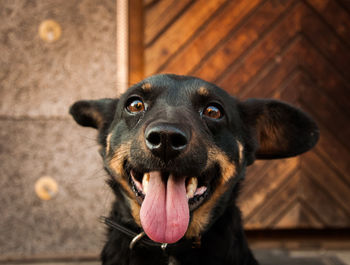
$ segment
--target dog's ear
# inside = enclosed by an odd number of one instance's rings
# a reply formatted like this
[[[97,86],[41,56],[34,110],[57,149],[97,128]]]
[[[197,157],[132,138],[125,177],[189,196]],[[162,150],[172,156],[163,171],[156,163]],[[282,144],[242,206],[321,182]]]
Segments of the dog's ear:
[[[242,117],[244,124],[247,125],[250,132],[255,138],[257,142],[257,148],[255,154],[256,159],[271,159],[291,157],[300,154],[309,150],[317,143],[319,136],[319,130],[312,118],[300,110],[288,104],[276,100],[254,99],[250,99],[241,103]]]
[[[95,128],[99,130],[107,129],[112,122],[113,121],[118,101],[118,99],[109,99],[105,99],[95,100],[84,100],[75,102],[70,108],[69,112],[73,117],[77,123],[83,126],[91,127]]]

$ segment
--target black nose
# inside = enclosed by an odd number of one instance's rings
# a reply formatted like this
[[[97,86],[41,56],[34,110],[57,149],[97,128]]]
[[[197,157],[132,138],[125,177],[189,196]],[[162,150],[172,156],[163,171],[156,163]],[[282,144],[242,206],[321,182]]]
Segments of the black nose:
[[[146,128],[145,133],[145,138],[146,144],[149,150],[156,156],[166,161],[173,159],[186,149],[190,139],[190,135],[189,131],[179,125],[167,123],[159,123],[155,124],[151,124]]]

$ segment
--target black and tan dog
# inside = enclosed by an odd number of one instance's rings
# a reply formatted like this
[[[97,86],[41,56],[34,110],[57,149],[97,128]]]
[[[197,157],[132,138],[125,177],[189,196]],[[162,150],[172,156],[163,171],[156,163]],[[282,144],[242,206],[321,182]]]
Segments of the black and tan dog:
[[[235,205],[240,183],[244,176],[246,167],[252,164],[255,159],[271,159],[295,156],[312,148],[318,140],[318,129],[313,120],[301,111],[285,103],[274,100],[251,99],[241,102],[214,85],[194,77],[170,75],[155,75],[129,88],[119,99],[106,99],[76,102],[69,111],[80,125],[94,127],[100,132],[98,137],[105,168],[110,176],[109,183],[116,196],[110,216],[104,220],[109,226],[107,242],[102,252],[102,264],[155,264],[189,264],[193,265],[220,264],[252,265],[257,263],[247,245],[242,226],[240,211]]]

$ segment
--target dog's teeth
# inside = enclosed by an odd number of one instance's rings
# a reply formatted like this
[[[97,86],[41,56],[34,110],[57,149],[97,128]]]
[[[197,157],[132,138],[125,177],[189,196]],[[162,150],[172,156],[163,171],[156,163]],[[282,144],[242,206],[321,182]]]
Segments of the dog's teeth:
[[[149,173],[145,173],[142,180],[142,189],[144,194],[147,194],[148,187],[150,176],[150,174]]]
[[[188,182],[187,186],[186,187],[186,194],[188,199],[192,198],[194,195],[196,191],[198,185],[198,181],[197,178],[193,177],[191,177]]]
[[[208,187],[202,186],[200,187],[196,190],[196,191],[194,195],[196,196],[200,196],[204,194],[206,192],[207,188]]]

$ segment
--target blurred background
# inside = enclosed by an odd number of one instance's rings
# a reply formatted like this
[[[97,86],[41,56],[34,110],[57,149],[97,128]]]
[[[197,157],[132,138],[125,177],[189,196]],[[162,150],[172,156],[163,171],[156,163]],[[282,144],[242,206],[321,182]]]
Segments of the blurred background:
[[[104,241],[105,226],[97,220],[102,215],[107,215],[113,197],[105,183],[106,177],[98,152],[95,131],[75,124],[68,114],[69,107],[75,100],[116,97],[130,85],[154,73],[171,73],[193,75],[215,83],[239,98],[258,97],[270,97],[284,100],[300,107],[312,115],[320,127],[321,137],[317,146],[310,152],[296,158],[273,161],[258,161],[248,169],[246,181],[241,193],[240,202],[249,241],[262,261],[276,259],[282,264],[288,264],[287,258],[294,264],[350,264],[350,84],[350,0],[344,0],[119,0],[79,0],[75,1],[55,0],[2,0],[0,4],[0,257],[0,264],[15,263],[82,262],[95,264]],[[306,263],[317,258],[319,263]]]

